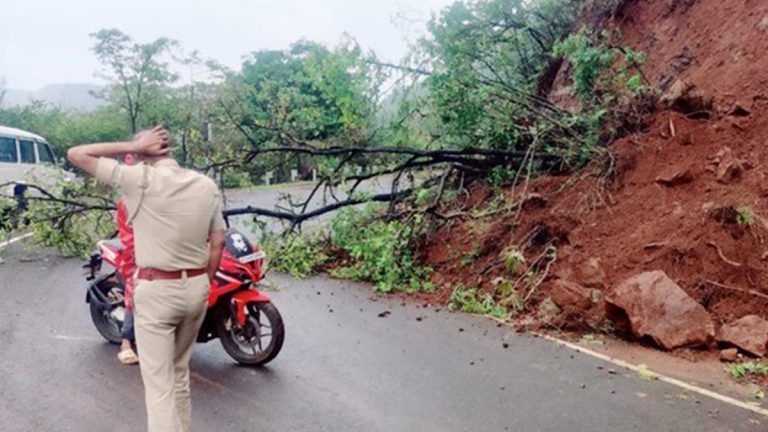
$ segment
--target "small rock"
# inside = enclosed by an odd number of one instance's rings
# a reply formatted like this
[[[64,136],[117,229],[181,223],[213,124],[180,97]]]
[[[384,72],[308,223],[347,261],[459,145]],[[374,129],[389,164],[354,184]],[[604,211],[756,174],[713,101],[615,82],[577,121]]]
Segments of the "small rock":
[[[705,308],[693,299],[662,271],[651,271],[639,274],[624,281],[614,288],[606,297],[608,313],[621,327],[621,313],[611,313],[611,309],[619,309],[628,319],[632,333],[638,338],[649,337],[659,346],[667,350],[685,346],[708,344],[714,336],[714,324]]]
[[[590,289],[589,292],[591,301],[596,304],[598,303],[602,303],[604,300],[604,295],[602,291],[597,289]]]
[[[539,304],[538,310],[538,314],[540,318],[544,321],[550,321],[556,317],[561,313],[561,309],[557,305],[552,299],[551,297],[548,297]]]
[[[689,113],[710,110],[712,103],[711,98],[707,97],[693,85],[679,78],[663,93],[659,100],[661,104],[671,109],[685,113]]]
[[[738,357],[738,350],[735,348],[728,348],[730,349],[725,349],[720,351],[720,360],[724,362],[733,362],[737,361]]]
[[[663,93],[659,100],[663,105],[673,106],[675,102],[683,98],[685,94],[692,90],[694,86],[684,81],[685,80],[678,79]]]
[[[761,20],[761,25],[764,29],[768,29],[768,16],[764,17],[762,21]]]
[[[717,333],[717,341],[723,343],[735,346],[744,351],[755,356],[762,357],[768,353],[768,321],[756,315],[748,315],[730,323],[723,325]]]
[[[729,115],[734,116],[747,116],[751,114],[751,109],[747,104],[741,103],[736,103],[728,113]]]
[[[551,293],[551,299],[559,308],[571,311],[576,311],[588,309],[592,303],[589,291],[580,285],[570,281],[562,279],[559,279],[553,282]]]
[[[728,225],[732,225],[738,223],[738,219],[739,215],[738,211],[732,206],[721,206],[713,208],[708,212],[708,216],[722,224]]]
[[[730,148],[726,147],[717,154],[718,163],[716,171],[716,178],[719,183],[727,184],[734,183],[740,180],[744,171],[747,167],[747,163],[743,160],[736,158],[733,154],[733,152]]]
[[[690,167],[682,170],[678,168],[670,170],[659,175],[655,180],[658,183],[670,187],[677,186],[689,183],[693,181],[694,177]]]
[[[582,285],[588,288],[595,288],[601,290],[605,289],[606,283],[606,275],[598,258],[592,257],[587,260],[578,267],[579,279]]]
[[[377,315],[380,318],[384,318],[390,315],[391,313],[391,312],[387,310],[382,312]]]

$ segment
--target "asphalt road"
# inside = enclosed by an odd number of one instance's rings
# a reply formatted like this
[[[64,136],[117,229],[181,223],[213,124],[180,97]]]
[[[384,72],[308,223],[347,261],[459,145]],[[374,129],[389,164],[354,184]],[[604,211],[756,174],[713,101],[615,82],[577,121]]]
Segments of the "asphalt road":
[[[371,296],[370,287],[318,277],[304,282],[273,274],[272,281],[281,289],[271,295],[286,320],[287,336],[284,350],[270,366],[254,370],[233,364],[216,341],[197,346],[193,361],[194,431],[594,431],[737,431],[766,430],[766,421],[749,412],[708,399],[685,394],[680,389],[660,382],[647,382],[626,371],[540,339],[515,333],[486,319],[400,303],[392,298]],[[92,326],[87,310],[79,261],[39,252],[25,252],[16,244],[5,253],[6,263],[0,266],[0,431],[141,431],[145,421],[139,368],[119,365],[115,357],[117,348],[104,342]]]
[[[225,194],[227,208],[236,208],[245,207],[249,205],[274,210],[275,204],[279,202],[285,212],[290,203],[283,199],[287,194],[291,196],[294,203],[303,203],[309,196],[314,185],[306,183],[298,183],[287,186],[283,185],[270,187],[260,187],[249,190],[228,190]],[[323,188],[315,193],[307,206],[307,212],[335,202],[335,200],[345,200],[348,196],[344,193],[352,184],[348,184],[334,190],[333,196]],[[358,188],[358,192],[376,194],[390,192],[392,184],[390,175],[363,182]],[[325,223],[332,217],[333,213],[327,213],[318,217],[310,219],[303,223],[303,227],[316,226]],[[261,221],[266,222],[272,231],[280,232],[286,226],[284,222],[271,218],[260,218]],[[231,223],[233,221],[241,228],[245,227],[237,223],[253,218],[245,215],[232,217]],[[399,188],[409,188],[410,184],[403,180]]]
[[[192,362],[193,431],[596,431],[768,431],[768,420],[748,411],[704,397],[685,393],[682,389],[660,382],[645,382],[635,374],[536,337],[520,334],[486,319],[418,305],[403,305],[396,298],[375,296],[369,286],[318,277],[302,281],[273,273],[269,279],[280,289],[271,294],[286,323],[286,343],[280,355],[266,367],[255,369],[237,366],[215,341],[197,346]],[[117,348],[103,341],[89,320],[80,260],[61,258],[47,251],[30,251],[18,242],[4,251],[5,264],[0,265],[0,432],[35,431],[144,431],[143,392],[138,367],[121,366],[116,359]]]

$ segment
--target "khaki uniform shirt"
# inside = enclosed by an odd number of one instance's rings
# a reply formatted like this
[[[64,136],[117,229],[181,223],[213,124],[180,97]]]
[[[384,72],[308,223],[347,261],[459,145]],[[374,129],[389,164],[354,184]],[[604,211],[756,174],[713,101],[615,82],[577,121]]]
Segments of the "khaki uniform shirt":
[[[137,266],[141,268],[154,268],[168,271],[206,268],[208,261],[208,239],[211,232],[227,228],[223,219],[221,194],[215,183],[209,178],[196,172],[182,168],[172,159],[160,160],[153,165],[139,164],[131,166],[121,165],[111,158],[99,158],[95,178],[116,188],[127,206],[129,221],[133,226],[135,237],[135,254]]]

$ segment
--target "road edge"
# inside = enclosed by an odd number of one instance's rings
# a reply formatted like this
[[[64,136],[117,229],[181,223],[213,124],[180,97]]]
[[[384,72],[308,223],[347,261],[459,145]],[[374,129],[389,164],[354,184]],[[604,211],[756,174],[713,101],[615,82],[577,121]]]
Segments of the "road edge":
[[[0,242],[0,250],[15,243],[23,240],[32,236],[33,236],[34,233],[30,232],[10,239],[3,242]]]
[[[537,336],[580,353],[588,355],[592,357],[633,371],[651,376],[655,379],[716,400],[768,417],[768,409],[753,405],[725,395],[664,375],[660,373],[651,371],[623,360],[615,358],[609,356],[589,349],[577,344],[570,342],[548,335],[540,333],[532,333]]]

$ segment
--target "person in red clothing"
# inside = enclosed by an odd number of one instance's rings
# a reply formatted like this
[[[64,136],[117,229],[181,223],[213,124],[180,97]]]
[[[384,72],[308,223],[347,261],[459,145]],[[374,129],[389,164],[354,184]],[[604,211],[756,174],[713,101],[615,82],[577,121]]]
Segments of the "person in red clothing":
[[[124,364],[137,364],[139,360],[133,346],[135,342],[133,307],[134,278],[136,271],[133,228],[129,224],[127,208],[121,200],[117,205],[116,222],[118,230],[118,237],[121,243],[122,247],[121,259],[118,266],[118,271],[125,282],[125,297],[126,312],[122,330],[122,341],[121,348],[118,354],[119,361]],[[127,165],[131,165],[136,162],[131,155],[126,155],[124,160]]]

